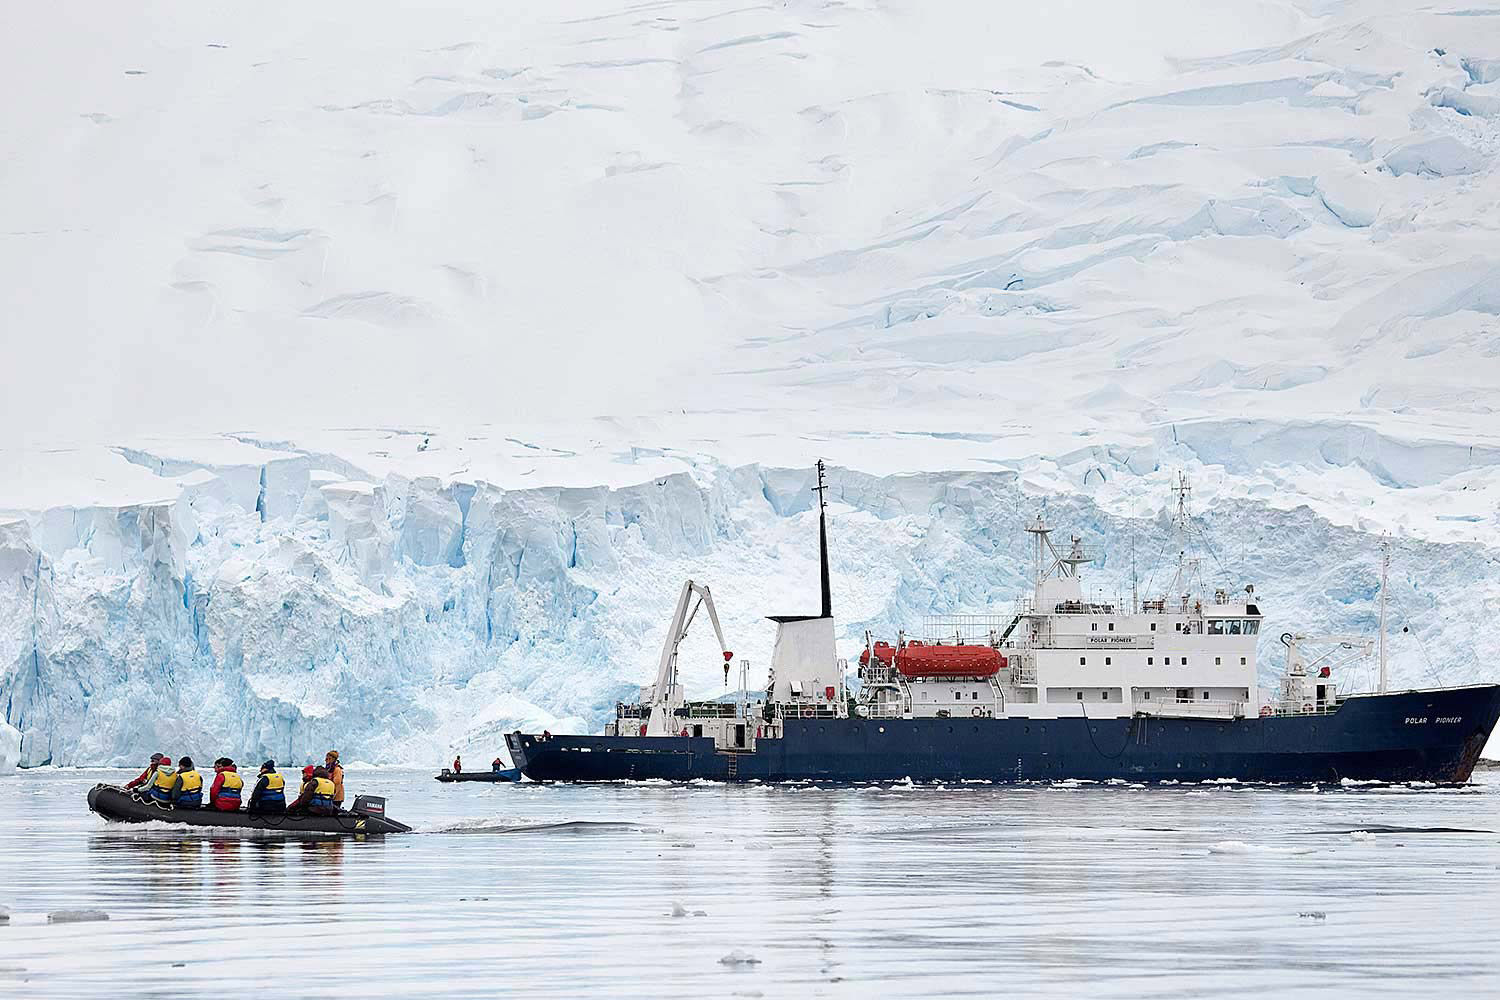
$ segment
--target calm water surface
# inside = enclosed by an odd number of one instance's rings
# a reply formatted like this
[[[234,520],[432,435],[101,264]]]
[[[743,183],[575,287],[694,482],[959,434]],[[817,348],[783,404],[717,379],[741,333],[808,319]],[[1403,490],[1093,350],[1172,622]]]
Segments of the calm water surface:
[[[106,824],[85,810],[84,793],[96,780],[124,781],[123,771],[55,771],[0,778],[0,900],[12,913],[0,932],[0,995],[146,997],[306,996],[743,997],[1002,996],[1177,997],[1224,996],[1498,996],[1500,983],[1500,778],[1489,774],[1467,789],[1339,788],[1285,790],[1235,786],[979,785],[825,789],[632,784],[589,787],[440,785],[425,772],[349,772],[349,789],[387,795],[391,814],[420,832],[366,841],[239,836]],[[49,911],[104,909],[108,922],[48,924]],[[736,951],[758,962],[722,963]]]

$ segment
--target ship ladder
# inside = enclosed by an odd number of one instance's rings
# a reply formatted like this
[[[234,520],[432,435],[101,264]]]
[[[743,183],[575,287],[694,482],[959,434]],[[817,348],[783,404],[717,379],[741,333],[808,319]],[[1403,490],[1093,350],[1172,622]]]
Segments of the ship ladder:
[[[730,753],[728,756],[727,775],[730,780],[736,779],[737,775],[737,766],[739,755],[736,753]]]

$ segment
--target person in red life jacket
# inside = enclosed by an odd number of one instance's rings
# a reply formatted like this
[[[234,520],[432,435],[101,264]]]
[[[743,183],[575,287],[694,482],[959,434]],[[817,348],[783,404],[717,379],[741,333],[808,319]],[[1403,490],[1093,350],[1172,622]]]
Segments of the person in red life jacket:
[[[247,810],[252,813],[282,814],[286,812],[285,784],[284,779],[276,770],[274,760],[268,759],[261,765],[256,785],[252,791]]]
[[[324,816],[335,815],[337,811],[333,803],[333,784],[325,768],[308,765],[303,770],[303,784],[297,800],[288,807],[288,812]]]
[[[453,763],[452,770],[454,774],[461,774],[462,772],[461,756],[456,756]]]
[[[241,803],[243,780],[237,773],[237,767],[232,759],[220,757],[215,763],[216,774],[210,789],[209,800],[214,809],[224,811],[238,811]]]
[[[498,757],[492,761],[492,772],[497,772],[502,770],[502,760]]]
[[[170,769],[170,760],[169,755],[162,753],[154,753],[151,757],[147,768],[137,777],[126,784],[125,789],[130,790],[138,788],[144,788],[148,790],[152,786],[157,771],[164,761]]]

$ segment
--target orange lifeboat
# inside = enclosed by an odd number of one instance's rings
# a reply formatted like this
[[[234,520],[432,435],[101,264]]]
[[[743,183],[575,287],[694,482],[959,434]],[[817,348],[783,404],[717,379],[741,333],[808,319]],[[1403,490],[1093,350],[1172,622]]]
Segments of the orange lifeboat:
[[[969,678],[989,678],[1008,665],[1006,658],[995,648],[982,645],[926,645],[910,644],[895,654],[895,668],[906,678],[956,677]]]
[[[896,655],[896,649],[886,642],[878,641],[873,644],[876,662],[881,666],[889,666],[892,662]],[[867,646],[861,653],[859,660],[860,666],[869,666],[870,650]]]

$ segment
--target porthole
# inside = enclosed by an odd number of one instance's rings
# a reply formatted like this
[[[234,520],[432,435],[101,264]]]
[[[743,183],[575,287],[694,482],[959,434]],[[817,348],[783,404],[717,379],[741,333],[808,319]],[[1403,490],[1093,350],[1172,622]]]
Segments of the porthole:
[[[947,728],[947,732],[951,734],[951,733],[955,732],[952,726],[948,726]]]
[[[878,731],[883,734],[885,732],[885,728],[883,726],[879,727]]]

